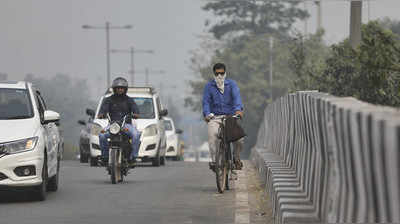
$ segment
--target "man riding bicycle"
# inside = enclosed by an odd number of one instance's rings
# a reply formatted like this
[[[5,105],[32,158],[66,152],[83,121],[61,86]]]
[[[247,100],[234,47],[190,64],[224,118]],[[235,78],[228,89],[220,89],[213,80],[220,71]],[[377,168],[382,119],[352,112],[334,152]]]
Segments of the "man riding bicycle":
[[[136,127],[132,125],[132,116],[134,116],[133,118],[139,114],[138,108],[135,102],[130,97],[126,95],[128,86],[128,83],[126,79],[121,77],[117,77],[112,83],[113,95],[105,98],[99,112],[98,119],[106,118],[108,113],[112,121],[118,120],[122,120],[128,114],[125,125],[123,128],[124,132],[132,139],[132,149],[129,160],[130,163],[135,163],[139,148],[139,141],[140,135]],[[100,133],[99,137],[102,159],[103,163],[106,164],[108,163],[109,149],[109,144],[107,140],[110,137],[109,126],[101,133]]]
[[[243,118],[243,106],[240,95],[240,91],[235,81],[226,78],[226,66],[222,63],[218,63],[213,66],[213,70],[215,78],[207,83],[204,89],[202,102],[203,114],[205,120],[208,124],[208,140],[211,158],[210,167],[215,172],[215,162],[216,150],[219,144],[218,133],[219,127],[221,123],[221,118],[226,115],[237,115]],[[240,159],[240,153],[242,149],[244,139],[242,138],[234,142],[233,141],[234,151],[234,163],[237,169],[241,169],[243,165]]]

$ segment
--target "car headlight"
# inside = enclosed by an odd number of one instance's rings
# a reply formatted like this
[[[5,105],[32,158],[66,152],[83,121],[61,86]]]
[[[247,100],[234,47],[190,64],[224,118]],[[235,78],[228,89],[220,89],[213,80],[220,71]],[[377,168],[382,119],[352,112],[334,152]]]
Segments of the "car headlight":
[[[111,134],[115,134],[114,135],[119,133],[120,131],[120,125],[118,123],[115,123],[111,124],[109,129]]]
[[[93,135],[98,136],[103,128],[98,124],[93,123],[91,126],[91,135]]]
[[[144,129],[143,133],[143,137],[154,136],[156,136],[158,132],[157,129],[157,125],[155,124],[153,124],[148,126]]]
[[[29,138],[25,139],[2,144],[2,151],[8,154],[12,154],[29,151],[34,149],[35,148],[38,141],[38,137],[31,137],[33,138]]]

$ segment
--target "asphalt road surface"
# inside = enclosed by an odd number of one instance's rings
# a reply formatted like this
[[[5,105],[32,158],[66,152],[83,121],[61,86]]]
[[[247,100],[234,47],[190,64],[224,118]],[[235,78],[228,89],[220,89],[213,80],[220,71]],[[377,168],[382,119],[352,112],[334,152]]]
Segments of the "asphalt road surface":
[[[112,185],[104,168],[89,167],[88,165],[73,161],[62,161],[60,188],[56,193],[49,193],[46,201],[40,202],[30,200],[27,194],[19,192],[0,192],[0,224],[32,224],[85,223],[92,224],[143,223],[235,223],[235,190],[227,191],[223,194],[218,194],[216,189],[215,176],[208,168],[208,163],[180,162],[172,162],[168,161],[165,167],[153,167],[145,165],[133,169],[122,184]]]

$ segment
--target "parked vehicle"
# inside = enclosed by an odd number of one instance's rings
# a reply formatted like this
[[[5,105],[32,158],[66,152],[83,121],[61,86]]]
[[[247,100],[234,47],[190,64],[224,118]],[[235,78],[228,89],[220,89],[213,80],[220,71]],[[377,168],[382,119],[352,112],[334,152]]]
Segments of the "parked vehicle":
[[[179,129],[176,129],[173,121],[172,118],[168,117],[164,117],[164,123],[167,141],[167,149],[166,156],[167,158],[171,158],[176,161],[180,160],[181,156],[181,153],[179,152],[180,148],[179,139],[178,133],[179,134],[183,133],[183,131]]]
[[[93,116],[90,115],[90,111],[87,110],[86,112],[89,116],[89,117],[87,121],[81,120],[78,121],[78,124],[82,125],[83,127],[81,130],[80,134],[79,147],[79,159],[81,163],[85,163],[89,162],[90,152],[90,136],[91,128],[93,121]]]
[[[202,145],[198,147],[198,161],[201,162],[211,162],[211,159],[209,151],[209,146],[208,142],[203,142],[203,144]]]
[[[59,179],[60,161],[62,157],[63,148],[59,130],[56,124],[60,119],[60,115],[56,112],[47,109],[45,102],[38,90],[29,83],[25,82],[9,82],[5,83],[0,83],[0,187],[8,189],[16,189],[31,190],[32,196],[39,200],[45,200],[47,191],[57,191],[59,183]]]
[[[139,116],[133,123],[141,133],[140,142],[141,140],[138,157],[142,162],[152,162],[153,166],[165,165],[166,145],[166,138],[164,124],[162,118],[168,114],[167,110],[163,108],[159,97],[153,88],[149,87],[129,87],[126,94],[135,101],[139,109]],[[109,123],[107,119],[97,119],[98,114],[104,99],[112,94],[112,89],[109,89],[100,100],[96,112],[89,109],[89,113],[93,114],[95,118],[91,127],[90,146],[90,162],[92,166],[97,165],[98,158],[101,156],[99,141],[99,134],[101,130],[108,126]]]

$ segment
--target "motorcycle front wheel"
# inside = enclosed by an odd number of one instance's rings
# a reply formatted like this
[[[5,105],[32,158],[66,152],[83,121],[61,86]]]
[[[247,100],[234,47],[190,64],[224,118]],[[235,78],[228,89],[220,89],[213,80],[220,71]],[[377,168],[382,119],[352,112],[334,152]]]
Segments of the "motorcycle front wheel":
[[[123,178],[121,166],[121,150],[119,149],[111,149],[110,154],[109,164],[110,172],[111,175],[110,176],[112,184],[115,184],[123,181]]]

